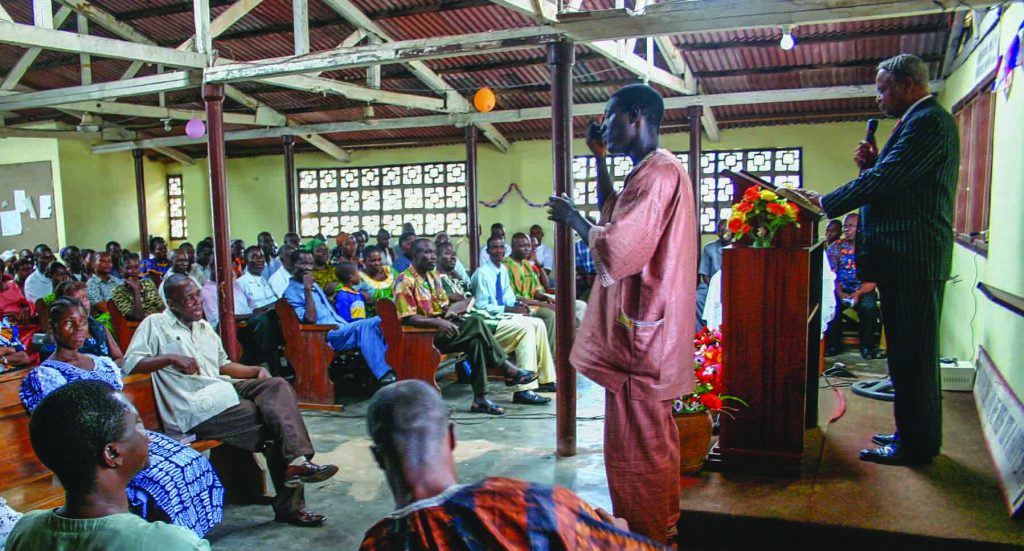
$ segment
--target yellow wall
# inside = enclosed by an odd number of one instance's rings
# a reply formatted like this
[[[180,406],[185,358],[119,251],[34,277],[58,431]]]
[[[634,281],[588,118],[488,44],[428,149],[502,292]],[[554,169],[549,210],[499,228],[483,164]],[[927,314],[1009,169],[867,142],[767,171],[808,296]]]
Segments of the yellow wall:
[[[1024,398],[1024,366],[1020,363],[1024,355],[1024,319],[989,301],[975,287],[979,280],[1024,297],[1024,219],[1020,212],[1024,198],[1024,72],[1018,67],[1010,96],[997,92],[995,118],[991,197],[990,240],[987,258],[957,244],[954,249],[953,267],[954,281],[947,285],[945,299],[940,345],[942,354],[963,359],[974,358],[979,346],[984,346],[1016,394]],[[952,75],[939,98],[949,108],[974,87],[974,57]],[[999,32],[999,53],[1003,53],[1024,18],[1024,5],[1015,2],[1005,13]]]
[[[109,240],[117,240],[125,247],[137,252],[140,250],[134,174],[134,160],[130,152],[94,156],[90,150],[91,143],[83,141],[63,140],[59,143],[61,187],[63,191],[65,228],[64,235],[68,243],[96,249],[101,248]],[[147,214],[149,234],[168,236],[168,221],[165,164],[143,160],[147,194]]]

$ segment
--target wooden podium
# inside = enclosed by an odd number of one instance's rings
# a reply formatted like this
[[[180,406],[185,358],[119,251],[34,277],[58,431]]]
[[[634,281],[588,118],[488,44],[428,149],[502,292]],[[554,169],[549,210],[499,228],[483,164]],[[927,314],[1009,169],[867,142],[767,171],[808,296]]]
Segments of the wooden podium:
[[[823,241],[818,239],[817,225],[820,215],[802,208],[799,217],[800,228],[790,224],[777,231],[772,248],[752,249],[749,236],[724,249],[722,270],[724,394],[741,397],[750,407],[738,405],[734,417],[720,416],[720,438],[708,458],[710,468],[798,475],[801,468],[805,429],[816,427],[819,365]],[[734,183],[734,202],[738,203],[747,189],[752,186],[774,189],[770,184],[750,174],[725,171]]]

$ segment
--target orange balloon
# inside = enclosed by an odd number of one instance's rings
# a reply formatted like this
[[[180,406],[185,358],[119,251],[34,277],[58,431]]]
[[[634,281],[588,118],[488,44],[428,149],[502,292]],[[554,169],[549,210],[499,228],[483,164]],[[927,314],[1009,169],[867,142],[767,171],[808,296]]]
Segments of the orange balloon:
[[[489,112],[493,110],[496,104],[496,97],[493,91],[489,87],[485,87],[478,90],[474,96],[473,101],[474,105],[479,112]]]

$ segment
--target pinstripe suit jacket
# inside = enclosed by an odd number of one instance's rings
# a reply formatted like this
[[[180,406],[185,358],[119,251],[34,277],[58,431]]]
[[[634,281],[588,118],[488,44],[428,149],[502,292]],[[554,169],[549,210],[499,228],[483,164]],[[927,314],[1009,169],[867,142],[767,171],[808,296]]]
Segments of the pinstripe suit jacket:
[[[875,282],[903,282],[948,279],[951,267],[953,239],[953,210],[959,167],[959,135],[954,119],[934,98],[928,98],[914,108],[894,131],[880,153],[875,166],[836,190],[822,197],[822,206],[830,219],[860,207],[859,225],[856,241],[857,268],[860,280]]]

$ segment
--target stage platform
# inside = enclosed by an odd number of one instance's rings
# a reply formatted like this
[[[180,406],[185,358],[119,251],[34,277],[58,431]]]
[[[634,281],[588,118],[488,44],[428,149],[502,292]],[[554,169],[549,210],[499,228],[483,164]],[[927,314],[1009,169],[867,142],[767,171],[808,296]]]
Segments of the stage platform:
[[[847,410],[843,417],[819,431],[808,431],[810,448],[801,478],[778,478],[706,471],[684,481],[681,527],[685,549],[875,549],[880,544],[901,549],[997,549],[1024,546],[1024,520],[1007,518],[991,463],[984,446],[971,393],[944,393],[945,441],[942,455],[932,466],[917,468],[887,467],[859,462],[857,452],[873,433],[891,428],[891,404],[858,398],[844,388]],[[307,412],[305,416],[318,453],[315,461],[340,465],[337,477],[306,489],[308,508],[329,516],[325,527],[307,530],[273,522],[269,506],[228,505],[224,522],[209,535],[216,550],[249,551],[253,549],[339,550],[356,549],[366,529],[393,509],[391,494],[370,454],[364,419],[365,396],[345,396],[346,410],[340,414]],[[518,406],[510,404],[510,393],[500,384],[492,384],[490,397],[509,411],[504,418],[468,414],[470,387],[442,381],[444,397],[453,408],[459,442],[456,452],[460,481],[471,482],[486,476],[506,476],[570,487],[593,505],[610,509],[602,458],[603,390],[581,377],[578,388],[578,456],[570,458],[555,458],[555,406]],[[839,357],[864,379],[884,372],[884,361],[863,362],[857,355]],[[820,389],[822,425],[827,421],[836,402],[833,389]]]

